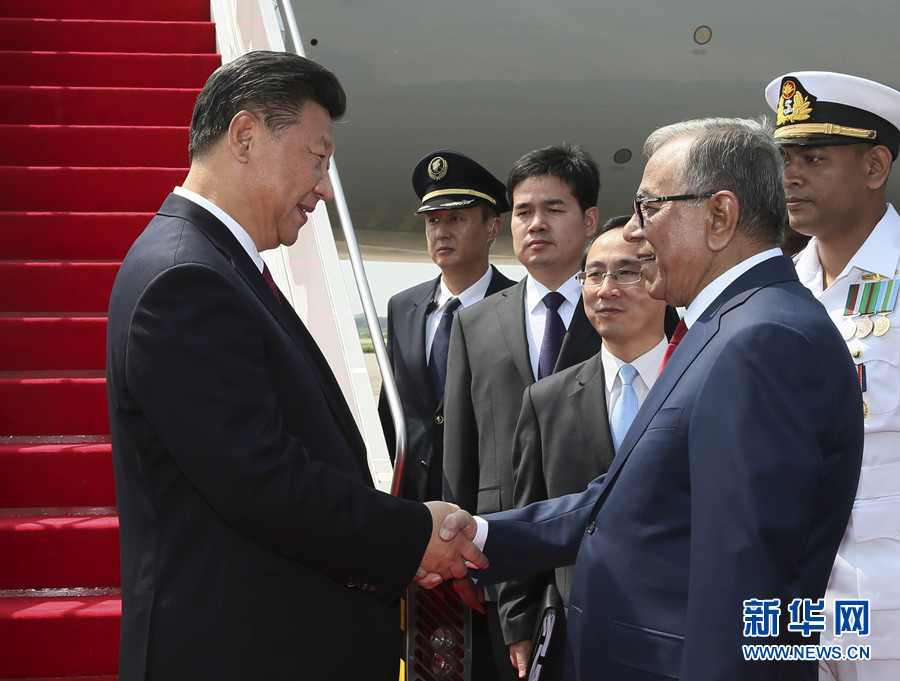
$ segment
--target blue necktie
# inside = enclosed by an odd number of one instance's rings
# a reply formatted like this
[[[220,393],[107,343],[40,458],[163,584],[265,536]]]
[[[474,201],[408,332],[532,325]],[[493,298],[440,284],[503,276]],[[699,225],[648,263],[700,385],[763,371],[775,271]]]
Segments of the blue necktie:
[[[558,358],[566,331],[565,326],[558,312],[558,308],[565,301],[565,297],[558,292],[549,292],[543,297],[543,302],[546,308],[544,333],[539,355],[538,370],[538,379],[548,376],[552,374]]]
[[[638,410],[638,399],[632,384],[637,372],[631,364],[624,364],[619,370],[618,375],[622,383],[621,392],[612,412],[610,419],[611,432],[616,452],[618,450]]]
[[[461,304],[458,298],[451,298],[446,305],[432,343],[428,366],[436,398],[442,400],[447,372],[447,361],[452,323],[454,314]]]

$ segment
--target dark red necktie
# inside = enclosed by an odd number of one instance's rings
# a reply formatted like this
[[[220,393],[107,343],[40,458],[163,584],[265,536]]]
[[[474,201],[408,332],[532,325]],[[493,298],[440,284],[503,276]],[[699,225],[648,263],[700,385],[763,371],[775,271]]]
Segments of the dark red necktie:
[[[262,274],[267,283],[277,299],[280,301],[280,293],[278,288],[265,262],[263,265]]]
[[[660,374],[674,352],[677,346],[687,331],[687,327],[683,319],[681,319],[675,329],[672,337],[665,351],[660,370]]]

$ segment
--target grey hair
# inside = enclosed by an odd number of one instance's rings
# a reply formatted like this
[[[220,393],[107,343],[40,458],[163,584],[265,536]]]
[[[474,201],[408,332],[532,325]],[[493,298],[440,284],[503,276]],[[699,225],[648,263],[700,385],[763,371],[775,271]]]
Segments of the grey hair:
[[[757,119],[723,118],[710,118],[690,120],[659,128],[648,137],[644,145],[644,152],[648,158],[668,142],[679,137],[693,137],[686,159],[676,171],[673,178],[683,193],[712,193],[724,190],[730,190],[738,198],[739,212],[738,227],[749,240],[779,245],[783,239],[784,227],[788,220],[783,181],[783,159],[773,137],[773,129],[765,117]]]

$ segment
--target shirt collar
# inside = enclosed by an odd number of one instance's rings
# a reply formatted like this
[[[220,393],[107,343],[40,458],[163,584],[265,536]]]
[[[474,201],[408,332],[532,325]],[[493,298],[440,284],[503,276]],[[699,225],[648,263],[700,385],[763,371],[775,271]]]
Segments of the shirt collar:
[[[648,389],[652,388],[660,372],[660,368],[668,342],[664,335],[659,343],[647,352],[630,362]],[[604,369],[604,378],[607,391],[611,392],[619,370],[626,362],[616,357],[603,345],[601,351],[601,359]]]
[[[196,193],[180,186],[176,186],[173,193],[193,202],[205,209],[222,222],[234,236],[253,261],[261,273],[264,263],[251,237],[233,218],[211,201]]]
[[[533,314],[539,304],[542,304],[544,296],[552,290],[539,282],[529,274],[526,277],[526,300],[528,312]],[[581,304],[582,298],[581,286],[575,278],[573,273],[573,276],[567,279],[557,290],[565,299],[570,304],[574,307]]]
[[[756,254],[742,261],[725,272],[709,283],[687,307],[684,316],[685,325],[690,328],[715,299],[732,283],[745,273],[758,264],[772,258],[784,255],[780,248],[775,247]]]
[[[458,295],[454,295],[446,285],[442,277],[441,277],[435,302],[439,305],[434,311],[443,310],[447,302],[453,298],[458,298],[463,309],[483,299],[490,284],[492,276],[492,271],[489,265],[483,276],[473,284]]]
[[[900,216],[891,204],[887,204],[885,213],[862,245],[835,280],[851,276],[856,279],[860,273],[874,273],[893,280],[898,274],[897,250],[900,246]],[[822,268],[818,255],[817,239],[813,237],[801,253],[797,256],[796,267],[800,281],[817,295],[823,292]]]

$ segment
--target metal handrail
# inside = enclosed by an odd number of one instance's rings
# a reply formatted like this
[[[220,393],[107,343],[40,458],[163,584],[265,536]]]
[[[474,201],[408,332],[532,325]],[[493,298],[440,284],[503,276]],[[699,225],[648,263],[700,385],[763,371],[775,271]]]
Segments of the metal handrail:
[[[395,458],[390,493],[395,496],[401,496],[407,453],[407,435],[403,410],[396,382],[394,378],[377,314],[362,259],[339,174],[336,161],[332,157],[329,174],[334,191],[334,198],[346,242],[355,281],[361,300],[366,321],[372,340],[385,394],[393,422],[395,437]],[[280,11],[289,32],[295,54],[306,56],[297,22],[289,2],[283,3],[273,0],[276,11]]]

